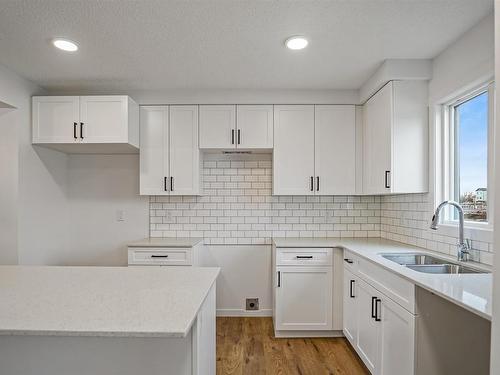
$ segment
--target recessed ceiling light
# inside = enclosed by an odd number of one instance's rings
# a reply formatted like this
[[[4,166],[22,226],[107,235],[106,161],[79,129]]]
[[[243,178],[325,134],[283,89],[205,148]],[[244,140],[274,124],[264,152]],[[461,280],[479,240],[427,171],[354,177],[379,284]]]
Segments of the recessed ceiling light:
[[[55,47],[64,51],[70,52],[74,52],[78,50],[78,47],[76,43],[70,40],[58,38],[57,38],[52,41],[52,42]]]
[[[289,38],[285,41],[285,43],[286,47],[292,50],[299,50],[303,49],[308,45],[308,41],[305,37],[301,36],[293,36]]]

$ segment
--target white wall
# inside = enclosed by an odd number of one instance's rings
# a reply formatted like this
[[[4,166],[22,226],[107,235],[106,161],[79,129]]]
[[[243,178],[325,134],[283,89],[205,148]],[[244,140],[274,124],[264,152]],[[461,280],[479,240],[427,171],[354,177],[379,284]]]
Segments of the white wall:
[[[57,264],[80,265],[99,265],[122,266],[127,264],[127,242],[149,237],[149,197],[139,196],[139,155],[71,155],[69,159],[68,172],[68,188],[70,228],[70,245],[67,251],[58,254],[54,260]],[[117,221],[117,211],[123,211],[123,221]]]
[[[200,258],[202,266],[216,266],[221,268],[221,272],[217,280],[217,314],[223,316],[236,316],[253,315],[270,316],[272,312],[271,263],[271,246],[265,245],[208,245]],[[256,312],[245,312],[245,298],[259,298],[260,310]]]
[[[491,366],[490,374],[495,375],[500,374],[500,356],[497,354],[500,353],[500,257],[496,256],[494,260],[493,283],[493,314],[492,327]],[[500,100],[497,99],[496,104],[495,135],[495,160],[495,196],[500,198],[500,147],[497,145],[500,145]],[[495,62],[495,73],[497,77],[500,77],[500,43],[500,9],[500,0],[495,0],[495,35],[497,36],[495,40],[495,50],[497,58]],[[500,199],[496,199],[495,208],[494,210],[496,223],[500,223]],[[497,229],[494,234],[494,248],[500,248],[500,230]]]
[[[0,65],[0,101],[17,108],[0,116],[0,127],[2,131],[2,140],[0,144],[0,197],[0,263],[4,264],[37,262],[44,258],[48,251],[63,248],[67,245],[64,230],[67,221],[64,217],[66,199],[65,195],[66,181],[65,172],[66,156],[51,150],[42,150],[38,153],[31,145],[31,95],[41,92],[38,87]]]
[[[433,62],[433,78],[430,82],[429,87],[429,98],[431,104],[456,95],[458,90],[468,87],[472,87],[485,80],[493,77],[494,71],[494,16],[492,13],[472,28],[435,58]]]

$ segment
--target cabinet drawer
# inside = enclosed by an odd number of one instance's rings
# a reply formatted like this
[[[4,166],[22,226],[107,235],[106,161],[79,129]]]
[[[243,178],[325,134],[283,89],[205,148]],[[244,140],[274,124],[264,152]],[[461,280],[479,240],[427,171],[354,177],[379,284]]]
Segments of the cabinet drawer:
[[[303,266],[308,265],[332,265],[332,248],[277,248],[276,255],[276,264],[284,266],[289,265],[299,265]]]
[[[192,265],[192,252],[191,248],[134,248],[128,248],[128,265],[184,265],[188,266]]]

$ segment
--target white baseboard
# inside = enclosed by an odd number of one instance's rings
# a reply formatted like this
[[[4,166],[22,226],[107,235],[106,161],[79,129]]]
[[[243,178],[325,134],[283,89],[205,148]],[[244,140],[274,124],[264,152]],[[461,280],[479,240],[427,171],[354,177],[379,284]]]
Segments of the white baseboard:
[[[335,330],[329,331],[287,331],[283,330],[277,331],[275,329],[275,338],[302,338],[325,337],[345,337],[342,331]]]
[[[253,311],[248,311],[240,309],[217,309],[216,313],[218,317],[271,317],[272,315],[272,309],[264,309]]]

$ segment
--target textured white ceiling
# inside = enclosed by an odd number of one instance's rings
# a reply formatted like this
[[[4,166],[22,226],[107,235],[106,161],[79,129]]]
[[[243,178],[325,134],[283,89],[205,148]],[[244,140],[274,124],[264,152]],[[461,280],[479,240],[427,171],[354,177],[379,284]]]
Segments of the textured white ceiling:
[[[77,0],[73,1],[40,0],[0,0],[0,62],[42,86],[51,89],[93,89],[138,90],[185,89],[357,89],[385,58],[432,58],[493,9],[493,0],[354,0],[308,1],[171,1],[164,0],[118,1]],[[80,49],[75,55],[55,50],[50,44],[51,38],[59,36],[78,41]],[[283,41],[293,34],[305,34],[311,41],[305,51],[290,51],[283,47]]]

